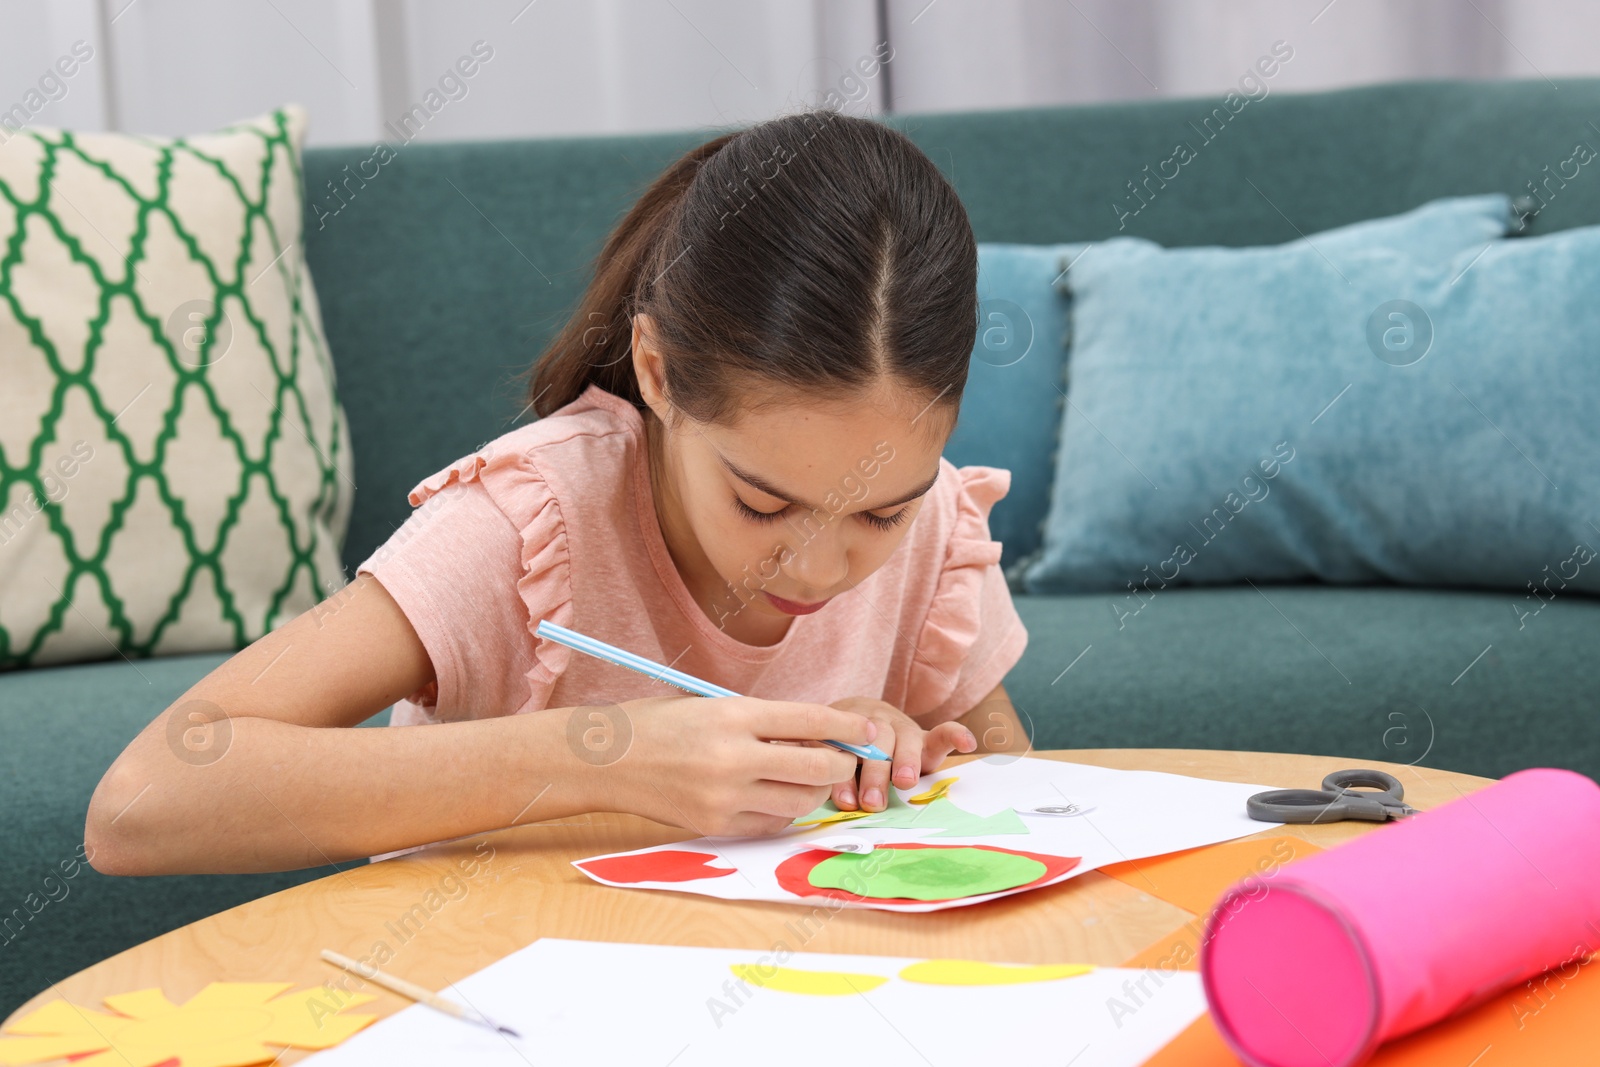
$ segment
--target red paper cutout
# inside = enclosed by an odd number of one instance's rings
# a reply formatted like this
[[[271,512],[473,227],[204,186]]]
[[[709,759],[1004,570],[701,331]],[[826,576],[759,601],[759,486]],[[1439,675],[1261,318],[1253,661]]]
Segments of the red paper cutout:
[[[684,882],[726,876],[735,873],[735,868],[713,868],[708,865],[716,856],[698,852],[682,850],[663,850],[632,855],[604,858],[578,863],[579,867],[606,881],[621,883],[660,882]]]
[[[828,850],[810,850],[785,859],[776,869],[775,874],[780,887],[798,896],[812,896],[860,902],[887,903],[907,903],[907,898],[881,898],[857,895],[842,889],[815,887],[809,881],[810,871],[823,861],[839,854]],[[1003,892],[1019,892],[1042,884],[1071,870],[1081,862],[1081,857],[1062,857],[1002,848],[995,846],[915,843],[877,844],[876,849],[964,848],[980,849],[1028,858],[1044,864],[1046,871],[1037,879]],[[933,903],[938,901],[919,901],[915,903]],[[954,897],[947,900],[967,899],[963,897]]]

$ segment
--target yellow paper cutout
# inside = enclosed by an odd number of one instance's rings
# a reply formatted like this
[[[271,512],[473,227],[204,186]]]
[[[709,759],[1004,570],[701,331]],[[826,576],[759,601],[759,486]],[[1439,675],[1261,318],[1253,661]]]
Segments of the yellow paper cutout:
[[[833,996],[865,993],[884,985],[889,978],[876,975],[799,970],[766,965],[734,964],[729,968],[740,980],[759,987],[806,995]]]
[[[246,1067],[275,1060],[286,1046],[314,1051],[332,1047],[377,1019],[369,1014],[338,1014],[344,1009],[376,999],[370,995],[336,996],[321,987],[282,995],[294,983],[235,983],[213,982],[179,1007],[154,988],[109,996],[104,1001],[116,1014],[77,1007],[63,1000],[52,1001],[14,1023],[6,1033],[25,1036],[0,1036],[0,1064],[17,1067],[84,1053],[99,1053],[74,1062],[74,1067],[150,1067],[176,1057],[184,1067]]]
[[[818,826],[864,818],[877,813],[860,810],[842,810],[828,813],[824,815],[809,819],[795,821],[792,825],[800,827]]]
[[[1027,966],[1008,966],[978,961],[941,959],[924,961],[908,965],[898,973],[903,980],[925,984],[956,986],[1003,985],[1050,981],[1078,976],[1095,970],[1094,965],[1070,964]]]
[[[926,804],[945,797],[953,783],[957,781],[960,776],[952,776],[938,781],[926,791],[908,798],[908,803],[915,804]]]

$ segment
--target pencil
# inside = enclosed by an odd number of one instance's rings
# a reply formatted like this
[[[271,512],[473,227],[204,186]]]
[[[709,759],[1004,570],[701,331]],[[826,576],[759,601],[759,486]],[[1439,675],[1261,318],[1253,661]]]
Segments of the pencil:
[[[710,697],[725,697],[742,695],[733,691],[664,665],[546,620],[540,620],[535,634],[607,662],[630,669],[668,684],[697,696]],[[826,744],[864,759],[886,761],[890,759],[889,755],[871,743],[863,746],[825,739]]]

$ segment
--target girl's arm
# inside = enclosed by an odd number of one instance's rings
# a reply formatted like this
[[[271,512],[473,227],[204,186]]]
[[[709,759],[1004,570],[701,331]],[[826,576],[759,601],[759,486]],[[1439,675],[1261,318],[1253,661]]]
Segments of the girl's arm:
[[[401,848],[589,811],[627,811],[706,834],[772,834],[824,801],[832,784],[853,776],[856,758],[826,746],[767,744],[769,738],[870,744],[877,729],[863,716],[819,705],[744,698],[655,697],[626,702],[612,709],[629,720],[630,748],[606,765],[567,739],[572,708],[399,728],[353,728],[435,678],[428,654],[402,611],[378,581],[362,573],[347,588],[232,656],[156,717],[110,766],[91,799],[85,829],[86,851],[99,872],[124,875],[274,871],[356,860]]]
[[[268,871],[353,860],[416,844],[592,809],[582,766],[565,743],[563,715],[514,716],[401,728],[328,729],[355,726],[433,679],[432,662],[405,616],[379,582],[363,573],[344,590],[237,653],[188,690],[134,739],[103,776],[90,802],[84,838],[95,869],[112,874]]]

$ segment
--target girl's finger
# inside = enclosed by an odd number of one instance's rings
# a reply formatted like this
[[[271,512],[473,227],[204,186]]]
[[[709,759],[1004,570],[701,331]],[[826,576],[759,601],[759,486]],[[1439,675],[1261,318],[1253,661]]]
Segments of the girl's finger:
[[[855,774],[849,780],[837,783],[833,786],[832,798],[835,805],[842,811],[857,810],[858,804]]]
[[[923,745],[921,763],[921,773],[928,773],[937,770],[952,750],[968,754],[977,748],[976,738],[968,728],[955,720],[940,725],[927,732]]]
[[[808,786],[831,786],[851,780],[854,776],[857,757],[824,745],[786,745],[764,744],[756,747],[757,756],[749,766],[757,778]]]
[[[892,756],[894,784],[904,790],[913,787],[922,773],[923,756],[926,734],[914,721],[902,716],[895,724],[896,745]]]
[[[751,724],[758,737],[817,741],[832,740],[858,745],[872,744],[880,731],[875,723],[866,716],[833,708],[826,705],[764,700],[755,703]],[[709,698],[714,699],[744,699],[740,698]]]
[[[740,815],[764,815],[777,817],[790,821],[805,817],[821,806],[828,795],[826,790],[779,781],[763,781],[752,782],[742,793]]]
[[[861,760],[861,792],[859,796],[862,811],[882,811],[887,807],[890,800],[890,760]],[[886,728],[880,736],[887,738],[894,737],[894,731]],[[897,738],[893,745],[898,749],[899,743]],[[886,747],[881,740],[877,747]]]

